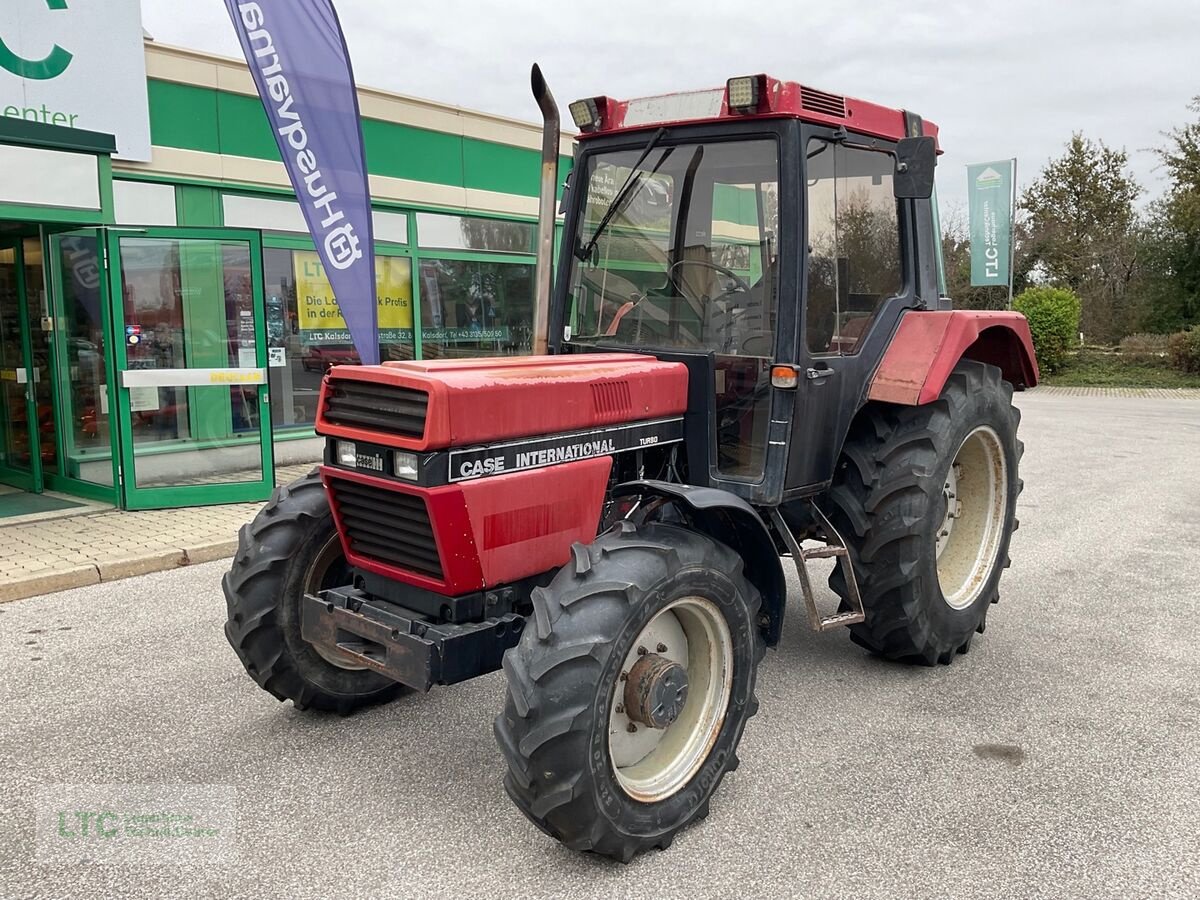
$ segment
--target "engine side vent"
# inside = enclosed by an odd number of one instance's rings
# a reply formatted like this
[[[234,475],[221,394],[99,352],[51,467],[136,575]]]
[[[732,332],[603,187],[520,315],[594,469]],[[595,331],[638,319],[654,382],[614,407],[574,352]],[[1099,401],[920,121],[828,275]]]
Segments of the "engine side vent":
[[[606,422],[622,420],[632,414],[632,402],[629,384],[627,381],[611,381],[592,384],[593,406],[597,417]]]
[[[442,579],[443,572],[428,511],[423,498],[402,492],[383,491],[343,479],[332,479],[329,483],[332,502],[342,522],[352,550],[358,555],[384,564],[409,570],[436,579]]]
[[[814,112],[839,118],[845,118],[847,110],[844,96],[827,93],[801,85],[800,92],[802,105],[804,109]]]
[[[328,386],[323,414],[324,419],[333,424],[367,429],[381,433],[419,439],[424,436],[429,395],[422,391],[393,385],[346,379],[332,379]]]

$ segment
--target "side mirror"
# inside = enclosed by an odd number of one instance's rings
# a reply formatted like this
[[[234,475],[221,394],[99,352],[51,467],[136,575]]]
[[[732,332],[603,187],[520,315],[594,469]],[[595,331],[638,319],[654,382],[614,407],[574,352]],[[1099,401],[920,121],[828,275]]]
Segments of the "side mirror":
[[[936,144],[932,136],[902,138],[896,145],[896,162],[894,180],[894,194],[897,199],[929,199],[933,191],[936,162]]]

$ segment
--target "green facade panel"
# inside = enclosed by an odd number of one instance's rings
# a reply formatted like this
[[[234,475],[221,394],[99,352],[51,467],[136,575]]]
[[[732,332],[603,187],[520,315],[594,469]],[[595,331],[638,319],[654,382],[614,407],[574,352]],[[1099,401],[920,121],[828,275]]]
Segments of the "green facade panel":
[[[148,92],[151,126],[151,140],[154,145],[219,154],[218,92],[198,87],[148,79]]]
[[[540,155],[537,151],[476,140],[465,139],[463,153],[464,184],[473,188],[518,195],[536,195],[538,191],[538,180],[540,176]]]
[[[463,137],[454,135],[371,119],[362,119],[362,127],[368,162],[368,170],[371,174],[455,186],[463,185]]]
[[[179,185],[176,190],[177,225],[192,227],[218,227],[223,225],[223,217],[220,192],[215,189],[201,186]]]
[[[220,150],[221,154],[276,161],[281,160],[267,117],[259,98],[223,92],[213,92],[217,99],[217,106]]]
[[[386,177],[525,196],[538,195],[539,153],[534,150],[373,119],[362,119],[369,173]],[[149,78],[149,96],[152,142],[158,146],[274,161],[281,159],[264,111],[258,98]],[[570,157],[560,157],[563,175],[570,169]],[[215,222],[198,222],[194,224],[220,224]]]

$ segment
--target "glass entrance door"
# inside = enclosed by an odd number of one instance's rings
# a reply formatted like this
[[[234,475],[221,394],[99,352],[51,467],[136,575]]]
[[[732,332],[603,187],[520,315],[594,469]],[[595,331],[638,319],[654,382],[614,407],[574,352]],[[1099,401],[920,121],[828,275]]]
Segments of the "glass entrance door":
[[[53,387],[58,414],[56,434],[57,460],[46,474],[47,487],[115,504],[119,503],[118,479],[117,430],[114,423],[114,391],[110,374],[113,369],[110,341],[108,287],[105,277],[103,233],[97,228],[51,235],[49,242],[51,288],[39,316],[45,316],[39,346],[42,357],[53,361],[54,373],[48,379]]]
[[[41,372],[33,365],[29,323],[28,289],[37,287],[41,279],[41,258],[38,252],[35,260],[25,260],[27,243],[36,251],[38,242],[12,239],[0,241],[0,483],[39,493],[42,489],[42,455],[39,427],[40,414],[36,388]]]
[[[261,244],[258,232],[214,231],[175,228],[108,232],[109,282],[113,313],[111,336],[114,348],[124,506],[137,509],[261,500],[268,497],[274,481],[267,385],[267,339],[261,278]]]

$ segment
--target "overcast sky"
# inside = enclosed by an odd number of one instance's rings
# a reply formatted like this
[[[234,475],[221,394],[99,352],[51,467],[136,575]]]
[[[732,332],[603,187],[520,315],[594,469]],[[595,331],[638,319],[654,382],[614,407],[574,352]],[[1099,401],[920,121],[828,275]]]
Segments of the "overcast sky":
[[[570,100],[602,93],[621,98],[717,86],[730,76],[758,72],[918,112],[939,124],[944,155],[939,162],[939,192],[945,214],[962,207],[966,192],[965,164],[1017,156],[1019,183],[1027,184],[1076,129],[1129,151],[1132,170],[1151,198],[1163,187],[1151,148],[1162,143],[1161,132],[1188,119],[1187,102],[1200,93],[1200,0],[990,0],[865,0],[701,3],[672,0],[607,0],[593,3],[510,0],[506,2],[335,0],[360,84],[534,121],[539,117],[528,90],[528,66],[539,61],[564,112]],[[159,41],[240,57],[240,52],[222,0],[142,0],[145,28]]]

